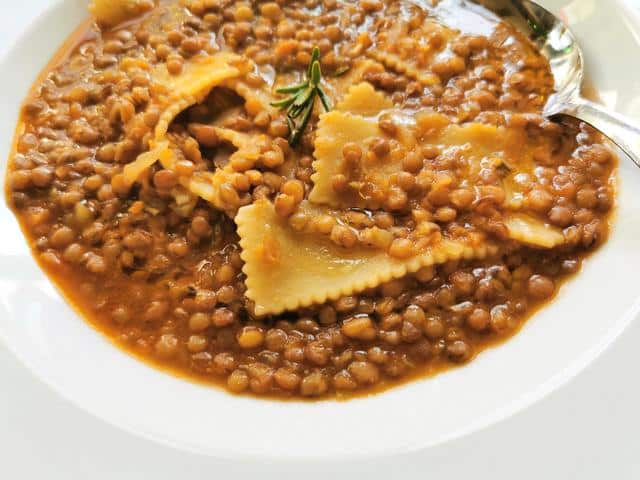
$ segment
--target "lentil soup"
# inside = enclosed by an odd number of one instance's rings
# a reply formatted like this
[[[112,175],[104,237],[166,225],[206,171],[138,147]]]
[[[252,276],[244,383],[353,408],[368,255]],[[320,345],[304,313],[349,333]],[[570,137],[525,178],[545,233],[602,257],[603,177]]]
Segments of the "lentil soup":
[[[583,259],[607,239],[615,194],[616,158],[598,133],[582,123],[552,123],[540,115],[554,85],[549,65],[525,37],[489,13],[458,2],[433,0],[420,7],[408,0],[290,0],[241,2],[226,0],[95,0],[90,7],[93,18],[68,41],[40,78],[25,103],[7,176],[7,197],[42,268],[83,316],[117,345],[156,366],[191,379],[224,386],[232,392],[283,398],[341,398],[377,391],[469,362],[482,350],[512,336],[535,311],[553,298],[563,281],[580,270]],[[451,10],[474,16],[474,22],[451,22]]]

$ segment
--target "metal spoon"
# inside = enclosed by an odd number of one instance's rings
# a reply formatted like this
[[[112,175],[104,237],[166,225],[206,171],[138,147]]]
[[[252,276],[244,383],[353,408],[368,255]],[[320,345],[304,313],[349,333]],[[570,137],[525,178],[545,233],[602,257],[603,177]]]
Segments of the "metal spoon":
[[[555,94],[548,99],[543,111],[544,116],[553,118],[564,115],[576,118],[594,127],[612,140],[640,168],[640,126],[629,119],[584,98],[581,93],[584,76],[584,60],[582,52],[575,36],[563,22],[550,12],[531,0],[471,0],[512,24],[519,30],[525,33],[538,47],[543,55],[549,60],[555,81]],[[460,6],[469,5],[467,0],[456,0]]]

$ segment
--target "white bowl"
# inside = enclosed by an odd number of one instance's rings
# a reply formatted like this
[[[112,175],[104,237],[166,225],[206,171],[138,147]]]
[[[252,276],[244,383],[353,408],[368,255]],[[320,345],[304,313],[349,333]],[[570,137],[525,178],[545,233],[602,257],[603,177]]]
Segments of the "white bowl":
[[[277,402],[232,396],[220,390],[197,385],[161,373],[131,358],[91,328],[68,306],[34,262],[16,222],[3,200],[0,210],[0,223],[4,232],[0,241],[0,338],[36,376],[74,404],[123,429],[183,449],[228,458],[298,460],[316,458],[336,459],[386,455],[426,448],[469,433],[518,412],[572,378],[597,357],[637,317],[640,301],[636,280],[640,266],[640,197],[640,173],[623,157],[617,220],[610,242],[586,263],[583,273],[563,288],[558,299],[528,322],[521,333],[503,345],[482,354],[468,366],[428,379],[413,382],[379,395],[346,402]],[[591,79],[607,105],[640,120],[640,86],[637,82],[638,67],[632,62],[640,56],[640,20],[618,1],[607,2],[606,10],[600,0],[552,0],[540,2],[563,15],[582,41]],[[20,104],[35,78],[64,39],[86,15],[86,0],[61,0],[37,20],[0,63],[0,88],[5,102],[0,117],[0,168],[4,172]]]

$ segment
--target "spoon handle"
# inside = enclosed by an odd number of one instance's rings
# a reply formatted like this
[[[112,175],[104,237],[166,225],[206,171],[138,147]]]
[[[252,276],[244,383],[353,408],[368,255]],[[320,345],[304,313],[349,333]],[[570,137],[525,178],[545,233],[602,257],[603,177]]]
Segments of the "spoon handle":
[[[622,115],[613,112],[600,105],[580,97],[573,99],[570,105],[566,105],[560,113],[572,116],[592,126],[601,132],[611,140],[640,168],[640,127],[632,121]]]

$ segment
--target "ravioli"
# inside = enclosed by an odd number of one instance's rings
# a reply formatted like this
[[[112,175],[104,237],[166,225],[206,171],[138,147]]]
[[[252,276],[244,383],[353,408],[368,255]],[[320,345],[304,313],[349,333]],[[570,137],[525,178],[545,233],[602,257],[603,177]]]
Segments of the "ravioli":
[[[354,193],[344,196],[337,195],[332,186],[332,178],[340,172],[342,161],[342,152],[345,145],[349,143],[358,145],[363,151],[367,150],[370,142],[381,134],[377,121],[339,111],[332,111],[322,115],[317,127],[314,156],[316,160],[313,163],[314,173],[311,178],[315,185],[309,195],[310,201],[335,207],[368,207],[367,202]],[[391,172],[397,171],[397,166],[386,163],[379,166]]]
[[[332,187],[333,176],[341,172],[344,145],[348,143],[357,145],[365,153],[374,139],[389,137],[379,128],[378,119],[381,114],[388,113],[391,117],[401,114],[392,109],[393,104],[384,94],[374,89],[372,85],[364,81],[351,87],[343,99],[338,103],[333,111],[322,114],[318,123],[315,144],[312,181],[314,185],[308,199],[315,203],[344,208],[379,208],[379,202],[364,199],[356,190],[338,195]],[[388,186],[389,175],[401,170],[402,158],[415,143],[413,137],[404,129],[399,129],[398,140],[392,144],[392,149],[387,158],[362,162],[361,177],[357,180],[373,182],[384,188]]]
[[[549,249],[557,247],[565,243],[565,239],[561,230],[530,215],[524,214],[511,214],[506,217],[504,223],[508,230],[510,239],[538,248]]]
[[[506,195],[504,207],[513,211],[525,210],[526,204],[523,200],[525,192],[517,179],[523,174],[532,175],[537,164],[534,159],[535,152],[530,140],[522,130],[475,122],[460,125],[452,123],[446,116],[426,110],[415,113],[413,118],[402,117],[398,131],[394,139],[381,130],[378,119],[384,114],[391,117],[404,114],[393,109],[390,101],[366,82],[352,87],[334,111],[321,115],[316,136],[312,179],[314,186],[308,198],[312,202],[337,208],[379,208],[379,203],[370,201],[355,189],[345,192],[336,192],[333,186],[333,178],[342,172],[343,150],[346,144],[355,144],[365,153],[375,138],[385,138],[390,141],[391,151],[384,159],[373,160],[363,155],[356,178],[351,178],[352,184],[372,182],[383,192],[390,187],[389,182],[393,174],[402,170],[402,158],[418,145],[430,144],[438,147],[443,155],[456,156],[459,160],[458,173],[471,182],[480,177],[482,169],[488,167],[494,168],[503,166],[505,170],[503,185]],[[562,232],[530,215],[524,213],[510,215],[507,222],[510,238],[524,244],[540,248],[554,248],[564,243]]]
[[[240,76],[247,67],[242,65],[241,57],[225,52],[221,52],[208,57],[196,58],[184,65],[183,72],[179,75],[171,75],[167,70],[166,65],[162,64],[155,72],[154,78],[167,92],[166,100],[161,102],[166,106],[155,129],[156,142],[160,140],[166,135],[169,126],[178,114],[191,106],[201,102],[215,87],[230,79]]]
[[[162,159],[164,168],[170,168],[175,157],[170,151],[172,147],[166,137],[169,126],[174,119],[184,110],[202,101],[210,92],[214,88],[226,80],[239,76],[243,72],[236,66],[232,66],[231,62],[237,64],[240,57],[227,53],[219,53],[209,57],[197,58],[185,64],[183,72],[179,75],[174,76],[168,72],[165,63],[158,66],[153,75],[154,81],[165,91],[165,95],[157,101],[163,109],[154,132],[154,137],[150,142],[150,150],[139,155],[134,162],[125,166],[124,171],[125,181],[130,185],[139,179],[143,173],[157,161]]]
[[[392,175],[401,171],[404,157],[425,144],[437,146],[442,152],[459,156],[463,161],[465,178],[476,179],[487,162],[514,163],[507,152],[526,144],[526,139],[503,127],[474,122],[462,125],[453,124],[445,115],[426,110],[411,115],[393,108],[391,102],[367,83],[361,83],[351,88],[335,110],[321,115],[316,133],[312,179],[314,186],[308,198],[313,202],[339,208],[380,208],[380,202],[375,199],[369,199],[358,190],[358,186],[372,184],[384,194],[391,187]],[[347,144],[356,145],[363,153],[355,177],[350,177],[350,190],[337,193],[332,185],[335,176],[344,173],[343,150]],[[365,155],[376,139],[386,139],[390,147],[390,152],[381,159]],[[396,132],[392,137],[380,128],[379,119],[384,115],[396,125]],[[524,150],[521,157],[516,160],[519,164],[530,158],[530,154]]]
[[[424,267],[456,260],[483,258],[495,252],[496,248],[491,243],[481,242],[475,245],[444,239],[414,257],[403,260],[392,258],[385,252],[362,247],[351,249],[339,247],[327,238],[308,233],[299,233],[290,228],[286,220],[278,216],[272,204],[264,199],[240,209],[235,219],[242,249],[241,257],[245,263],[243,270],[246,275],[247,296],[255,303],[254,311],[258,315],[269,315],[321,303],[377,286],[387,281],[413,273]]]
[[[347,93],[344,97],[336,106],[335,110],[339,111],[352,113],[352,114],[366,117],[371,116],[375,116],[384,110],[392,108],[393,104],[390,99],[381,92],[374,89],[374,88],[369,82],[362,82],[350,87]]]
[[[437,70],[438,63],[451,56],[448,50],[448,42],[456,36],[455,31],[448,28],[444,28],[431,20],[424,19],[420,26],[410,25],[406,20],[398,19],[390,29],[379,33],[376,38],[378,45],[385,45],[381,48],[370,48],[365,53],[368,57],[379,62],[388,69],[418,82],[425,87],[430,87],[441,84],[441,79],[433,70]],[[428,41],[424,39],[433,39]]]
[[[158,160],[164,168],[174,169],[177,156],[175,152],[177,147],[172,145],[167,138],[168,127],[180,113],[191,106],[203,101],[212,89],[236,78],[246,71],[247,66],[237,55],[221,52],[209,57],[194,59],[186,64],[182,73],[176,76],[169,74],[164,64],[158,67],[153,78],[166,92],[165,97],[160,99],[160,103],[164,108],[154,132],[154,137],[150,143],[150,150],[138,156],[135,161],[125,166],[123,171],[125,182],[130,185],[139,180],[144,173]],[[184,197],[187,192],[200,197],[211,203],[220,210],[229,211],[229,205],[223,201],[220,190],[224,183],[233,183],[234,173],[231,162],[228,167],[211,172],[199,172],[188,178],[182,176],[178,181],[187,191],[179,191],[182,205],[188,204],[195,205],[194,201],[184,202]],[[218,135],[233,144],[239,149],[235,156],[253,156],[256,160],[260,153],[257,149],[260,144],[245,134],[225,129],[216,128]]]

